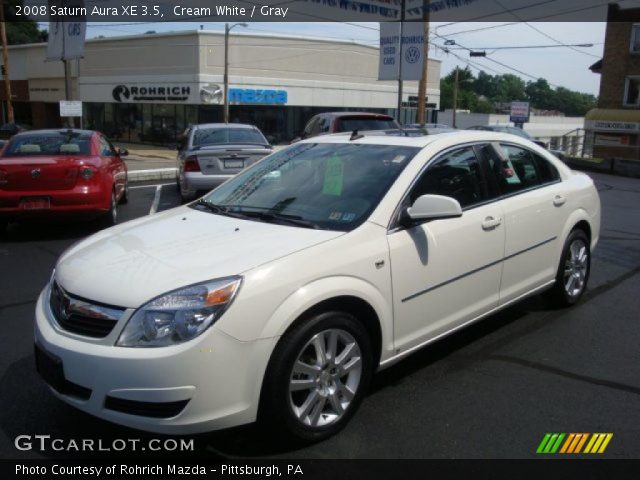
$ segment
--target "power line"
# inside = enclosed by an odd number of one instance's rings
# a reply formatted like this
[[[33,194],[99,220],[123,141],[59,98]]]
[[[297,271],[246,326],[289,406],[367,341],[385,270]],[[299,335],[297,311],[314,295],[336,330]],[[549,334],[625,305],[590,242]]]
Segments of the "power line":
[[[512,15],[517,19],[521,21],[530,28],[544,36],[549,39],[555,42],[559,45],[569,48],[574,51],[595,58],[600,58],[599,56],[580,50],[571,45],[567,45],[543,31],[524,20],[512,10],[506,7],[498,0],[494,0],[494,4],[495,3],[504,9]]]
[[[526,49],[541,49],[552,48],[575,47],[582,47],[587,48],[596,45],[601,45],[604,43],[597,43],[595,44],[571,44],[573,45],[565,44],[543,45],[533,45],[511,46],[480,47],[474,47],[474,51],[481,50],[488,50],[492,51],[499,50]],[[467,50],[466,48],[460,47],[459,48],[453,47],[449,47],[450,50]]]

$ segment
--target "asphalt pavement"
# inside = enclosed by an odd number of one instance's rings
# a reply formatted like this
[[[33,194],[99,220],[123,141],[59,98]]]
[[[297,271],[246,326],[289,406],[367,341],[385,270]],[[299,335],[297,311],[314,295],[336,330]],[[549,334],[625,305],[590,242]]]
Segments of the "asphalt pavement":
[[[601,241],[593,256],[590,286],[580,305],[564,310],[550,310],[539,296],[531,298],[422,350],[377,376],[370,392],[346,430],[325,442],[301,448],[251,426],[195,437],[196,452],[180,454],[187,459],[196,456],[236,458],[259,457],[306,458],[532,458],[545,432],[611,432],[614,436],[602,458],[640,458],[640,265],[640,180],[594,173],[603,205]],[[92,418],[55,399],[34,369],[32,321],[36,298],[49,277],[58,256],[71,244],[97,230],[95,224],[71,223],[65,224],[13,224],[0,245],[0,458],[113,457],[115,452],[82,454],[46,451],[18,451],[13,444],[16,436],[24,434],[45,434],[64,439],[91,438],[108,442],[115,438],[159,438]],[[131,191],[131,202],[120,209],[121,222],[148,214],[154,204],[159,211],[178,205],[179,199],[175,184],[160,185],[137,185]],[[158,453],[156,459],[166,458],[166,453]]]

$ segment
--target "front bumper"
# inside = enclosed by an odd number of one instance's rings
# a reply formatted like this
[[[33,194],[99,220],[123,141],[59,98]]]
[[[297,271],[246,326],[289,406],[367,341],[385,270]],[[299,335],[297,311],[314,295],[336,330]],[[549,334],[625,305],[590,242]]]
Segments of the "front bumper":
[[[96,340],[82,337],[62,330],[54,320],[49,304],[49,286],[39,296],[36,308],[35,339],[37,347],[62,361],[65,381],[90,391],[88,398],[71,390],[61,393],[50,387],[54,394],[67,403],[85,412],[108,421],[138,429],[165,434],[191,434],[226,428],[255,421],[263,375],[276,339],[267,339],[250,342],[241,342],[213,327],[197,338],[184,344],[169,347],[151,348],[114,347],[114,341],[133,311],[128,311],[107,338]],[[161,418],[118,411],[123,404],[185,404],[178,414],[168,418]]]

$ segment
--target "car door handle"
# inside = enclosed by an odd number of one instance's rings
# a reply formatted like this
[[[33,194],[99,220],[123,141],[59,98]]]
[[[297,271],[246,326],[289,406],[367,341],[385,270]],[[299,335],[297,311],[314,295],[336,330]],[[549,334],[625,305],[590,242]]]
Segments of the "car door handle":
[[[553,204],[557,207],[559,207],[565,204],[567,198],[561,195],[557,195],[554,197]]]
[[[491,216],[487,217],[486,217],[482,223],[482,226],[483,230],[487,231],[492,230],[499,226],[502,222],[502,218],[495,218]]]

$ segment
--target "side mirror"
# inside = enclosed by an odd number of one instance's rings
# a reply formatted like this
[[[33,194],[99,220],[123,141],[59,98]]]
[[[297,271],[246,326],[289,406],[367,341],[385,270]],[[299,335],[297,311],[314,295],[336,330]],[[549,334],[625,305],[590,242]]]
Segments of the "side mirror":
[[[458,201],[451,197],[436,195],[428,195],[418,197],[411,207],[407,208],[406,215],[410,223],[415,224],[427,220],[432,220],[461,217],[463,213],[462,209]]]
[[[124,148],[120,147],[119,146],[116,150],[118,156],[123,157],[128,156],[129,154],[128,150]]]

